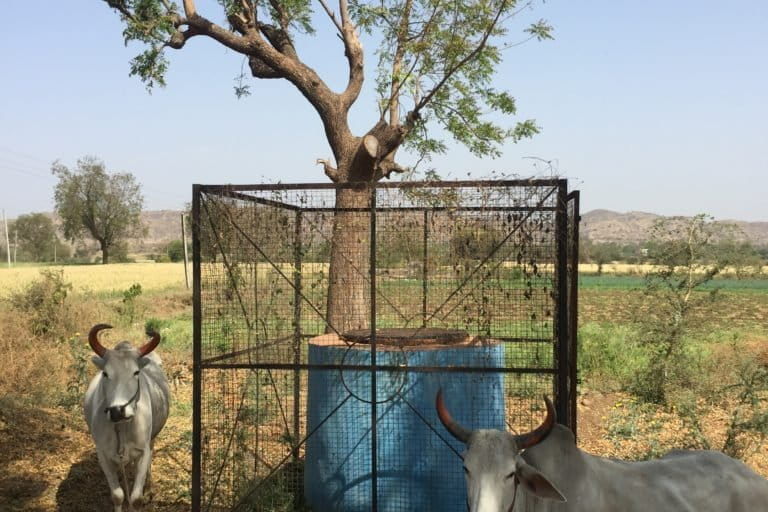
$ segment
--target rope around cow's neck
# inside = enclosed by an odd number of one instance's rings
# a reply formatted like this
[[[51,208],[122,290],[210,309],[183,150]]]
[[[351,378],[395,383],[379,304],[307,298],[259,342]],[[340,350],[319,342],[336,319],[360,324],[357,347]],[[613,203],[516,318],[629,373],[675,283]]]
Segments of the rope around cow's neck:
[[[122,441],[121,436],[120,424],[116,423],[114,424],[117,443],[117,452],[122,480],[122,484],[124,491],[124,495],[128,502],[128,511],[131,512],[133,511],[125,468],[125,461],[124,457],[125,453],[125,447]]]
[[[120,423],[115,423],[114,425],[116,437],[116,448],[122,480],[122,484],[124,491],[124,495],[128,502],[128,512],[133,512],[133,509],[130,497],[130,491],[125,469],[125,446],[123,442],[121,434]],[[132,402],[138,404],[140,397],[140,385],[141,381],[139,378],[136,391],[133,397],[124,405],[121,407],[125,407]],[[132,418],[127,422],[127,423],[131,422]]]
[[[513,485],[514,487],[512,504],[508,510],[508,512],[513,512],[516,500],[519,482],[516,475],[514,479]]]

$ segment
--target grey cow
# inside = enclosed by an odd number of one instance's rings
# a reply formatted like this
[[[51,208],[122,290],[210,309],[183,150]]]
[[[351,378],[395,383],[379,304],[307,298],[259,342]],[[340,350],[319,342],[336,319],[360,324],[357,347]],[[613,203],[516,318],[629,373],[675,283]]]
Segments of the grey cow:
[[[90,344],[96,355],[91,359],[100,371],[91,381],[86,393],[84,406],[85,418],[95,443],[99,462],[109,484],[114,512],[121,512],[127,485],[125,468],[130,467],[135,469],[134,485],[128,497],[130,505],[139,505],[143,500],[145,481],[149,482],[150,466],[154,439],[164,426],[168,416],[170,393],[160,358],[153,351],[160,342],[159,334],[153,333],[150,341],[136,349],[128,341],[122,341],[111,350],[104,347],[98,340],[98,331],[112,327],[105,324],[98,324],[91,329],[88,338]],[[122,488],[120,481],[122,476],[126,489]]]
[[[550,400],[545,397],[547,416],[543,423],[532,432],[520,435],[494,430],[469,430],[454,421],[446,408],[441,391],[437,393],[436,406],[439,418],[449,432],[467,446],[463,457],[467,483],[469,512],[745,512],[768,511],[768,481],[742,463],[719,452],[707,451],[674,451],[660,459],[638,462],[629,462],[604,458],[589,454],[577,448],[572,432],[567,428],[555,423],[555,410]]]

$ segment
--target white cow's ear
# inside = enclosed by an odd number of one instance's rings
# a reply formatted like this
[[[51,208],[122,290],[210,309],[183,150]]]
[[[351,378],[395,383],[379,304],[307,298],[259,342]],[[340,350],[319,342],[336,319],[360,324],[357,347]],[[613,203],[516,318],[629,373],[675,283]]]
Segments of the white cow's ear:
[[[103,370],[105,366],[105,360],[97,355],[93,355],[91,359],[94,365],[100,369]]]
[[[566,502],[566,498],[561,493],[544,475],[524,461],[519,455],[516,459],[516,477],[524,486],[527,490],[538,497],[557,501]]]

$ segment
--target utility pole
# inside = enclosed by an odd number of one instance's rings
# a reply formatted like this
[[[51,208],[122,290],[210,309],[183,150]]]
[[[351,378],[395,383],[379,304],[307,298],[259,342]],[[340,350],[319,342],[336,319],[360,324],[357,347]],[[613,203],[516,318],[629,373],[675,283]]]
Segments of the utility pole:
[[[8,268],[11,268],[11,259],[9,239],[8,232],[7,221],[4,208],[2,212],[3,219],[5,238],[8,263]]]
[[[14,266],[17,262],[17,258],[18,238],[18,233],[17,229],[15,229],[14,234],[14,249],[13,260]]]
[[[182,237],[184,257],[184,267],[186,287],[188,290],[190,286],[188,272],[188,261],[187,242],[185,224],[185,215],[183,212],[181,215],[181,221]]]

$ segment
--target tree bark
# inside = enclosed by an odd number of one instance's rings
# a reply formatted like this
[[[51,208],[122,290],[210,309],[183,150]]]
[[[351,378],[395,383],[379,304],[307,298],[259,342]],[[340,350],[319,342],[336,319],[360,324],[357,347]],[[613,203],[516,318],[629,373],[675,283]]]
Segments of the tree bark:
[[[100,245],[100,249],[102,253],[102,264],[108,264],[109,262],[109,247],[104,240],[99,240]]]
[[[341,333],[353,329],[367,328],[370,321],[370,188],[367,183],[361,183],[359,187],[338,189],[336,194],[334,222],[330,258],[329,281],[327,304],[327,323],[326,332],[336,332]]]

